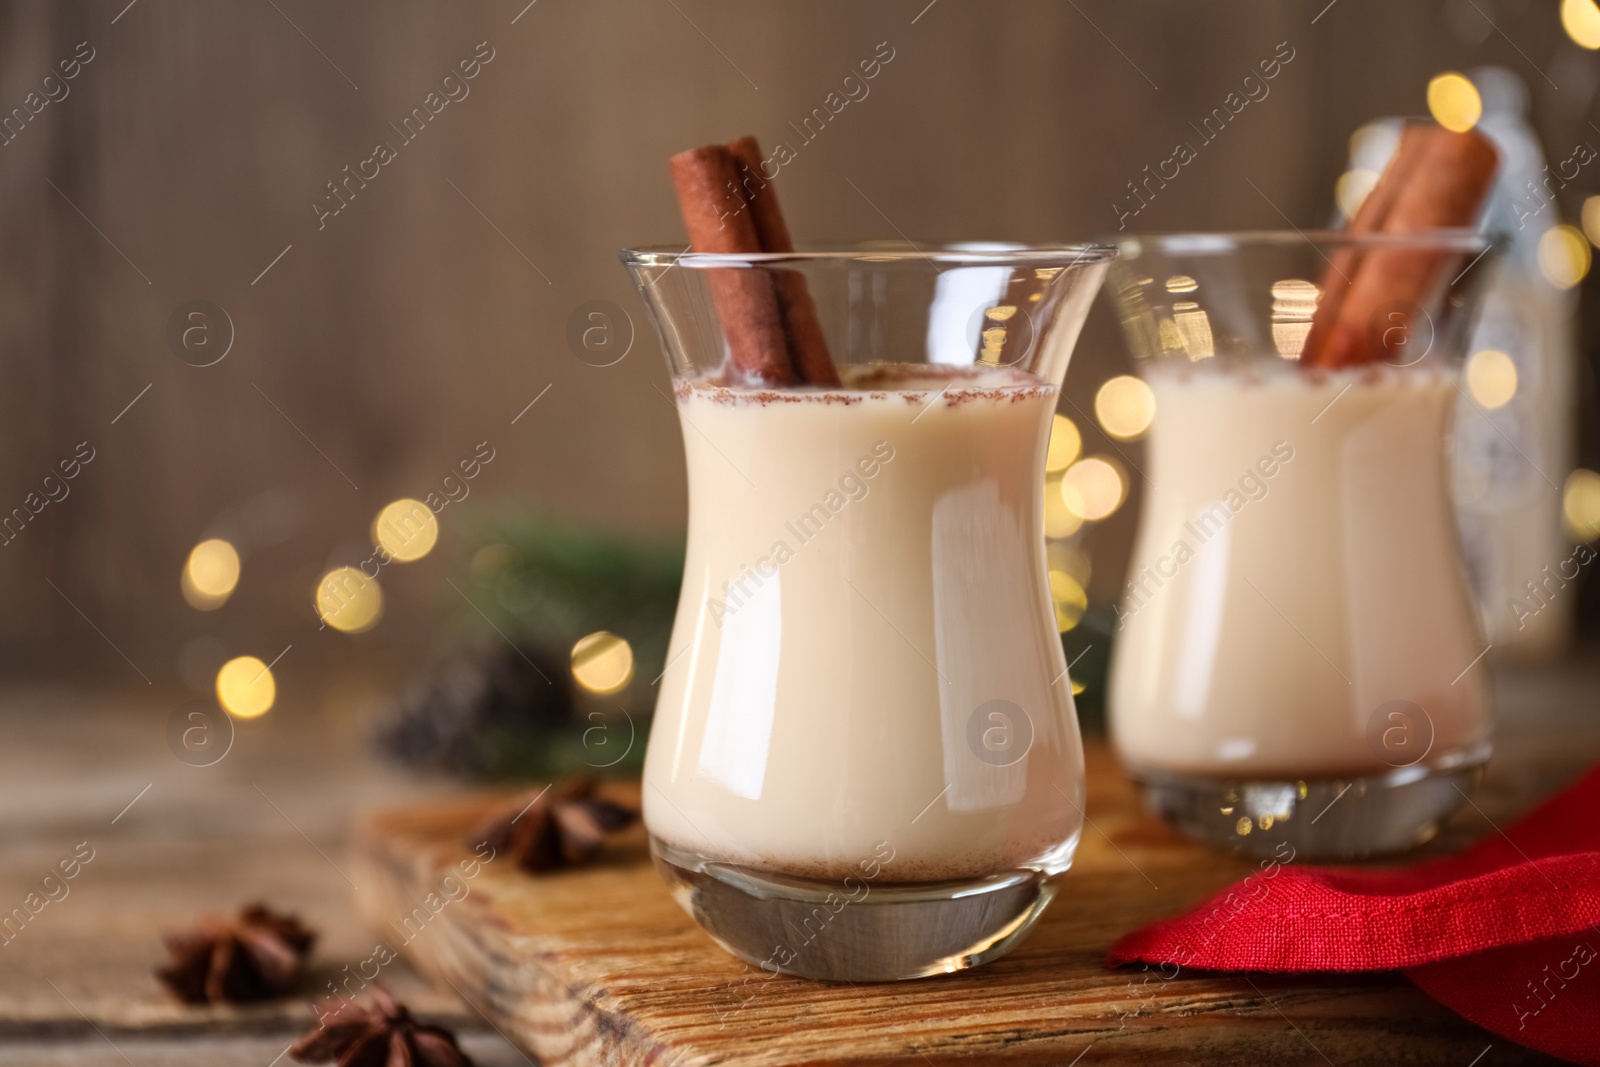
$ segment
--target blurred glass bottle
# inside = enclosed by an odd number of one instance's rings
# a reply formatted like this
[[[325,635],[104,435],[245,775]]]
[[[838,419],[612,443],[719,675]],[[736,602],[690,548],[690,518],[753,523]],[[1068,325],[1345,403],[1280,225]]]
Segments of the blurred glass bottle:
[[[1480,226],[1508,239],[1473,338],[1453,435],[1455,499],[1465,558],[1479,602],[1484,631],[1497,657],[1515,661],[1548,661],[1568,647],[1574,598],[1562,595],[1550,576],[1571,551],[1560,525],[1561,482],[1573,462],[1576,290],[1553,285],[1540,268],[1540,237],[1561,222],[1555,193],[1568,183],[1574,160],[1567,157],[1550,167],[1527,116],[1527,91],[1520,78],[1503,68],[1487,67],[1469,73],[1484,105],[1478,128],[1493,139],[1502,153],[1502,170]],[[1402,119],[1386,118],[1365,125],[1350,138],[1350,164],[1336,190],[1341,222],[1350,219],[1394,151]]]

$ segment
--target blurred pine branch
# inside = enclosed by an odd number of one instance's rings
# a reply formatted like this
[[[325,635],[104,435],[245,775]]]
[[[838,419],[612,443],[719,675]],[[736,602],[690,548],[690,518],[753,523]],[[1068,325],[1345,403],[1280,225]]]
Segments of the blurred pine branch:
[[[540,513],[504,514],[480,521],[470,534],[476,547],[470,564],[468,593],[476,604],[508,635],[562,653],[584,636],[603,629],[624,638],[633,646],[637,677],[654,678],[663,665],[682,579],[684,551],[682,540],[631,536],[559,519]]]

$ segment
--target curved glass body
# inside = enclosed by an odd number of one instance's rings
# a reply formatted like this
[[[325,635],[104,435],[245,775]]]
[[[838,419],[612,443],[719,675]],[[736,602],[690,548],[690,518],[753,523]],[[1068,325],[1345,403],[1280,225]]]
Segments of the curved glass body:
[[[685,579],[646,759],[644,813],[659,862],[692,914],[734,952],[770,968],[828,978],[896,978],[953,969],[999,954],[1027,927],[1070,862],[1082,819],[1082,757],[1066,668],[1048,594],[1041,513],[1045,450],[1058,387],[1079,328],[1111,254],[1107,248],[922,250],[872,245],[858,250],[779,256],[624,254],[664,339],[686,448],[690,509]],[[803,275],[843,386],[749,389],[733,382],[710,285],[717,272],[737,269]],[[772,902],[801,909],[782,920]]]
[[[1463,796],[1457,788],[1488,756],[1491,729],[1483,641],[1466,580],[1448,488],[1448,438],[1467,332],[1489,264],[1485,239],[1464,232],[1370,238],[1293,233],[1167,236],[1127,242],[1115,290],[1139,370],[1155,396],[1142,517],[1114,647],[1109,705],[1114,742],[1128,769],[1148,786],[1156,805],[1195,835],[1260,853],[1286,842],[1308,854],[1352,856],[1407,847],[1426,837]],[[1318,303],[1368,256],[1407,256],[1439,279],[1421,300],[1385,302],[1361,326],[1374,360],[1340,370],[1301,365]]]

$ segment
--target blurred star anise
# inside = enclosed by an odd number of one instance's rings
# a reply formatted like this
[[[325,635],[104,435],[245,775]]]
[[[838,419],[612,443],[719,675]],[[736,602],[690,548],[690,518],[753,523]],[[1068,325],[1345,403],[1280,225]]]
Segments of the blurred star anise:
[[[442,1028],[420,1023],[379,984],[371,987],[377,1008],[364,1007],[351,1002],[329,1001],[317,1027],[300,1037],[289,1049],[290,1056],[300,1063],[337,1063],[337,1067],[385,1067],[389,1065],[414,1065],[418,1067],[471,1067],[472,1061],[461,1051],[453,1034]]]
[[[526,794],[506,803],[472,841],[486,841],[498,852],[509,853],[519,868],[534,873],[583,865],[593,860],[603,845],[606,835],[632,825],[639,818],[636,810],[596,796],[598,781],[588,774],[570,777],[537,793]]]
[[[246,1002],[273,998],[290,990],[317,936],[293,916],[276,914],[260,904],[246,905],[233,920],[214,915],[205,916],[192,928],[167,934],[164,939],[172,958],[169,964],[156,970],[157,977],[179,998],[190,1004],[213,1002]]]

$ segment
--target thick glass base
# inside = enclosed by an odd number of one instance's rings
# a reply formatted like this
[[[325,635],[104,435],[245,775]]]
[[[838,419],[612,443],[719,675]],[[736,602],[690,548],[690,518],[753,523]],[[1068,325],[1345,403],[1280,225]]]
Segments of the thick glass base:
[[[678,901],[698,924],[731,953],[765,970],[829,981],[868,982],[900,980],[963,970],[999,957],[1017,945],[1054,896],[1062,872],[1012,870],[973,880],[896,884],[859,875],[833,882],[794,878],[732,864],[668,844],[651,835],[652,855]]]
[[[1480,779],[1491,748],[1486,743],[1447,760],[1391,770],[1378,775],[1282,780],[1206,777],[1130,767],[1130,774],[1142,786],[1148,807],[1195,840],[1252,856],[1325,860],[1351,860],[1406,851],[1434,837],[1442,821],[1463,804]]]

